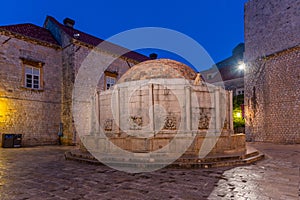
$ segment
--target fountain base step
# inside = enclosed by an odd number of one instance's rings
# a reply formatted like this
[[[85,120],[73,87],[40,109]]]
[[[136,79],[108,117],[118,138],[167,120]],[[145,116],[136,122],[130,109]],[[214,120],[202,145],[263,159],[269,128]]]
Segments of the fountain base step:
[[[93,164],[103,165],[105,163],[112,167],[116,166],[129,167],[133,166],[136,167],[142,167],[147,165],[152,167],[159,166],[166,166],[166,168],[206,168],[223,167],[230,166],[245,165],[253,163],[258,161],[264,158],[265,155],[248,145],[246,146],[246,152],[241,153],[225,154],[221,154],[209,155],[203,158],[199,158],[186,156],[181,157],[174,162],[170,162],[163,157],[160,159],[156,159],[146,156],[142,156],[143,159],[130,159],[125,157],[113,155],[103,157],[102,162],[98,161],[94,156],[87,152],[84,152],[78,149],[70,150],[72,151],[65,152],[65,158],[68,160],[73,160]]]

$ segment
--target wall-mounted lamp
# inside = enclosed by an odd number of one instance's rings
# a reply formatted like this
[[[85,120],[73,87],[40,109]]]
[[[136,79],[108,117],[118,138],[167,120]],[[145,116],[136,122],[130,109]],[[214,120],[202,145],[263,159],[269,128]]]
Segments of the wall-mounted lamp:
[[[245,67],[245,63],[244,62],[240,62],[242,63],[239,63],[238,68],[239,70],[244,71],[246,66]]]

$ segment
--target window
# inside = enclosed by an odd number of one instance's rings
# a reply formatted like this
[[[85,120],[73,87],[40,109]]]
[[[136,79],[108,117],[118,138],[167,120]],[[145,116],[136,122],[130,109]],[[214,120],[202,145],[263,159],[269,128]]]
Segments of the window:
[[[21,75],[23,76],[22,81],[22,87],[26,89],[38,90],[39,91],[43,90],[43,67],[44,63],[40,61],[33,60],[26,58],[21,58],[22,62],[23,62],[22,69],[23,74]]]
[[[213,78],[213,75],[212,74],[208,74],[207,77],[208,81],[209,80]]]
[[[236,95],[243,95],[244,94],[244,90],[242,89],[237,89],[236,91]]]
[[[104,90],[108,90],[109,89],[116,84],[117,79],[118,75],[119,74],[115,71],[105,71],[104,74],[105,74],[104,79]]]
[[[211,80],[212,79],[216,76],[218,72],[210,72],[212,73],[208,73],[207,76],[206,74],[207,80]]]
[[[26,65],[25,68],[25,87],[27,88],[36,89],[40,89],[40,68],[33,67],[28,65]]]
[[[106,76],[106,90],[110,89],[113,85],[115,85],[116,82],[116,78],[108,76]]]

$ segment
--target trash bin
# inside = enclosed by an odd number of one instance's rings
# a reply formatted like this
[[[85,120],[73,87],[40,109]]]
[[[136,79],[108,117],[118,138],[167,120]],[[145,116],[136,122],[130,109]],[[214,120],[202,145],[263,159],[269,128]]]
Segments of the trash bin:
[[[5,148],[14,148],[14,147],[16,148],[21,147],[22,138],[22,134],[2,134],[2,147]]]
[[[12,148],[14,145],[14,134],[2,134],[2,147],[5,148]]]
[[[14,147],[18,148],[21,147],[22,138],[22,134],[14,134],[13,144],[13,148]]]

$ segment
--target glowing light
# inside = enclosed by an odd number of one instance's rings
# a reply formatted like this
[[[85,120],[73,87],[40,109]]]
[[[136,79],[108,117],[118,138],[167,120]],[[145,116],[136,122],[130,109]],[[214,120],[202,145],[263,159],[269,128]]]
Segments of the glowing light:
[[[241,70],[245,70],[245,66],[246,68],[245,63],[241,63],[238,65],[238,69]]]
[[[6,117],[6,115],[8,111],[7,102],[4,100],[0,99],[0,122],[4,122]]]
[[[241,118],[242,116],[243,115],[239,112],[237,112],[236,115],[237,118]]]

